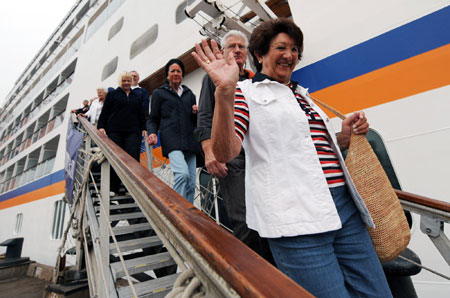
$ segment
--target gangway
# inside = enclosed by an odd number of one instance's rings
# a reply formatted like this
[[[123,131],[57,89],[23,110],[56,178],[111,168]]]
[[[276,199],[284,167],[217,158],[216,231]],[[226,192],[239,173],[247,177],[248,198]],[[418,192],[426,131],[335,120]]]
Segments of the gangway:
[[[69,228],[76,239],[76,269],[79,277],[86,271],[91,297],[163,297],[172,291],[169,295],[179,292],[188,291],[206,297],[311,297],[313,296],[255,253],[201,211],[179,195],[150,171],[135,160],[109,139],[103,135],[85,119],[81,117],[77,128],[85,134],[78,156],[71,216],[68,229],[63,236],[67,237]],[[110,197],[109,184],[110,166],[115,170],[125,187],[119,196]],[[57,263],[53,281],[64,279],[63,263]],[[62,247],[60,255],[64,254]]]

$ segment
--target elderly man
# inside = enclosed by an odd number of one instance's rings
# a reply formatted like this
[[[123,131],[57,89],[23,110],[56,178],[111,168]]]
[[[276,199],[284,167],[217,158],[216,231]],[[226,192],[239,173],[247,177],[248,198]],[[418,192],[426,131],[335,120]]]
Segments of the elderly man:
[[[138,73],[134,70],[130,72],[132,77],[132,82],[131,89],[135,91],[141,97],[142,101],[142,105],[145,113],[146,119],[148,119],[149,111],[149,95],[148,91],[144,88],[143,88],[138,85],[139,81],[140,78]]]
[[[273,258],[267,240],[260,238],[257,232],[249,229],[246,223],[245,192],[245,154],[243,148],[239,155],[233,160],[227,164],[221,163],[215,159],[211,146],[211,131],[215,102],[214,98],[215,88],[214,84],[207,74],[202,81],[202,87],[199,100],[198,113],[198,119],[196,137],[201,143],[205,156],[205,166],[210,174],[219,178],[220,188],[228,218],[230,219],[234,235],[243,242],[268,261],[274,264]],[[246,36],[242,33],[233,29],[227,33],[223,38],[221,44],[225,56],[232,52],[239,67],[239,81],[250,79],[253,75],[251,71],[244,69],[247,57],[247,51],[248,41]]]
[[[90,108],[89,104],[89,100],[83,100],[83,103],[81,108],[77,109],[70,110],[72,111],[70,112],[77,114],[75,115],[82,114],[86,114],[84,113],[88,112],[89,108]]]

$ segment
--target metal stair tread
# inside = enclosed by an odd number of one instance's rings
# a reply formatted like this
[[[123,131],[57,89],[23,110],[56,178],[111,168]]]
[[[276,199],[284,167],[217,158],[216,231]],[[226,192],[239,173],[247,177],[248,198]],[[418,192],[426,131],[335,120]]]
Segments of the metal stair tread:
[[[118,196],[110,197],[110,201],[118,201],[128,199],[134,199],[129,195],[120,195]],[[98,197],[95,197],[93,202],[98,201]]]
[[[115,235],[122,235],[126,234],[141,231],[150,230],[152,229],[151,225],[147,222],[148,223],[142,223],[124,226],[117,226],[113,228],[113,231]]]
[[[139,283],[133,285],[139,297],[150,297],[154,298],[159,297],[163,297],[172,289],[175,282],[178,277],[181,273],[177,273],[175,274],[169,275],[152,280]],[[129,285],[124,287],[119,287],[117,290],[120,298],[129,298],[133,297],[133,293]]]
[[[144,218],[146,216],[141,212],[134,212],[130,213],[123,213],[111,215],[108,217],[110,217],[109,220],[112,221],[118,221],[128,219]]]
[[[110,210],[115,210],[131,208],[138,208],[138,205],[135,203],[129,203],[125,204],[110,204]],[[96,206],[95,209],[97,211],[101,208],[98,206]]]
[[[164,267],[169,266],[175,264],[175,262],[171,256],[169,252],[160,253],[143,257],[127,260],[125,261],[125,265],[127,268],[130,275]],[[121,262],[110,263],[111,270],[115,279],[125,276],[125,272]]]
[[[136,239],[127,240],[118,242],[118,245],[121,252],[124,252],[137,249],[151,247],[162,245],[162,241],[160,240],[158,236],[152,236],[148,237],[144,237]],[[117,253],[116,248],[114,243],[110,243],[110,253]]]

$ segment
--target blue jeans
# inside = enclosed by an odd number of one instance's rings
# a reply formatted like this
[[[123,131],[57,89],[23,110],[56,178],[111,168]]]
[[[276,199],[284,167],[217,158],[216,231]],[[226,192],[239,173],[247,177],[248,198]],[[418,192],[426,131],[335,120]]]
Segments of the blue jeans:
[[[327,297],[333,298],[344,297],[392,297],[385,276],[369,235],[351,198],[345,186],[330,189],[342,223],[342,228],[338,230],[317,234],[277,238],[269,238],[269,244],[278,268],[296,282],[318,298]]]
[[[196,179],[196,154],[189,152],[185,152],[178,150],[176,150],[169,153],[168,156],[170,160],[170,167],[174,175],[174,190],[189,201],[189,202],[193,203],[194,199]]]

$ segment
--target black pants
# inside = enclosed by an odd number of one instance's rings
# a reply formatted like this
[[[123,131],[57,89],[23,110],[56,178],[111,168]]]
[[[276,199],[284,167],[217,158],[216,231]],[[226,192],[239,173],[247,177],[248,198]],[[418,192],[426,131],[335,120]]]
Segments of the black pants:
[[[240,154],[234,159],[231,162],[227,163],[228,173],[226,177],[219,179],[220,189],[227,214],[232,226],[233,234],[240,240],[266,260],[275,266],[275,264],[268,242],[266,238],[261,238],[257,232],[248,228],[246,221],[245,188],[245,155],[244,150],[241,150]]]
[[[119,132],[108,132],[107,134],[109,138],[125,151],[135,159],[139,162],[141,143],[141,133]],[[110,190],[118,194],[120,187],[121,183],[120,179],[111,166],[110,181]]]

